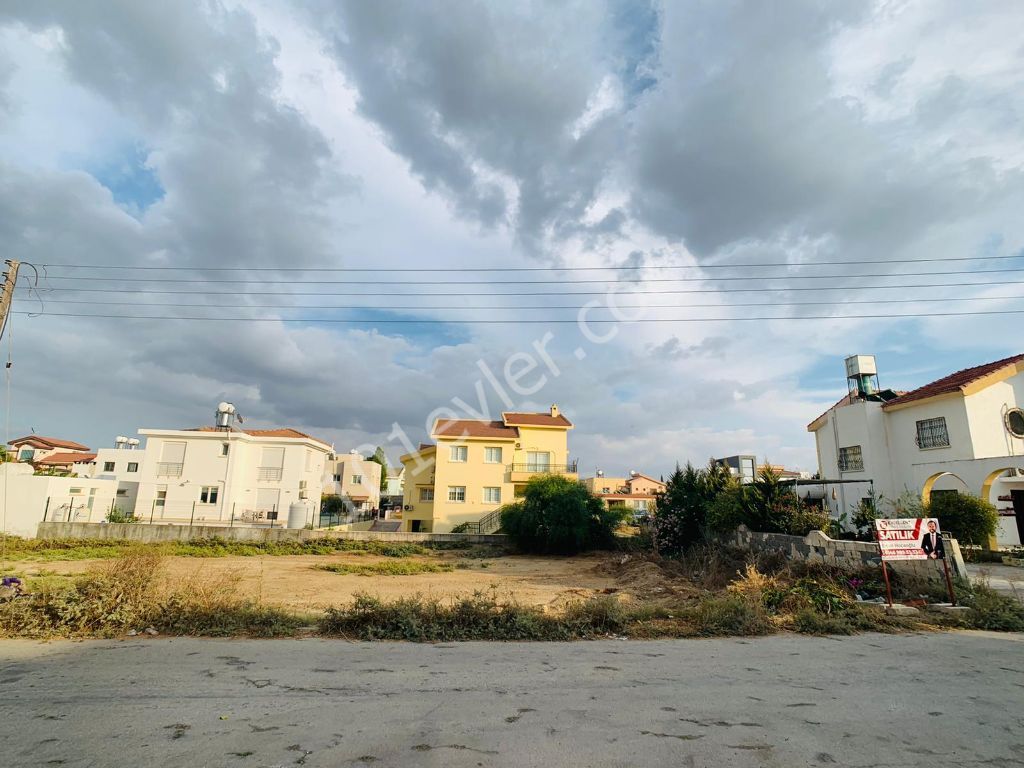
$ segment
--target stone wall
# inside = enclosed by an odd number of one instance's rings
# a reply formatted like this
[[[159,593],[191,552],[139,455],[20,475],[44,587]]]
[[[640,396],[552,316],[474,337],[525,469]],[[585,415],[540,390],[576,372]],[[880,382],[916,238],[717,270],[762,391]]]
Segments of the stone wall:
[[[431,542],[466,541],[477,544],[505,545],[508,537],[498,534],[457,534],[363,531],[333,531],[279,528],[278,529],[218,526],[152,525],[143,523],[119,524],[44,522],[38,525],[37,537],[41,539],[107,539],[126,540],[148,543],[218,538],[225,541],[252,542],[308,541],[314,539],[333,538],[350,540],[425,543]]]
[[[856,570],[866,566],[878,567],[880,563],[878,547],[875,543],[832,539],[820,531],[812,531],[804,537],[752,531],[742,525],[732,534],[724,537],[725,543],[755,552],[775,553],[784,555],[787,559],[813,563],[820,563],[848,570]],[[944,576],[940,565],[932,561],[910,561],[889,563],[897,571],[915,574],[924,578],[943,580]],[[945,538],[945,545],[952,575],[966,578],[967,574],[959,545],[955,539]]]

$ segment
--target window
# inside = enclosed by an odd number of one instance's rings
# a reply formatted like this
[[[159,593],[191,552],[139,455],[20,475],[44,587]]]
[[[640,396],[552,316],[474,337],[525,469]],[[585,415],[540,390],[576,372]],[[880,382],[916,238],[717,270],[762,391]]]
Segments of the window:
[[[111,472],[115,471],[115,462],[108,461],[104,463],[103,472]]]
[[[336,482],[342,482],[342,475],[340,474],[334,474],[333,477],[333,481]]]
[[[363,476],[360,474],[353,474],[352,477],[352,483],[357,485],[362,484],[363,480]]]
[[[155,505],[157,507],[163,508],[165,506],[167,493],[167,486],[159,486],[156,492]]]
[[[122,497],[127,496],[127,489],[117,489],[116,494],[117,496]]]
[[[917,434],[917,444],[920,449],[925,449],[943,447],[948,447],[950,444],[945,417],[921,420],[916,422]]]
[[[448,501],[461,503],[465,501],[465,494],[466,490],[465,486],[448,486]]]
[[[221,450],[221,456],[227,456],[229,452],[229,447],[230,447],[228,443],[222,443]]]
[[[498,464],[502,463],[502,447],[485,447],[485,457],[484,459],[485,463],[494,463]]]
[[[468,456],[468,450],[467,446],[450,446],[449,462],[466,463]]]
[[[19,461],[31,461],[34,455],[34,449],[22,449],[19,453]]]
[[[129,462],[127,465],[127,472],[134,473],[138,472],[138,462]]]
[[[218,499],[218,486],[203,486],[201,489],[199,502],[205,504],[216,504]]]
[[[419,502],[432,502],[434,499],[434,488],[420,488],[419,493]]]
[[[864,469],[861,445],[856,446],[842,447],[839,452],[839,471],[863,471]]]
[[[604,488],[603,486],[601,492],[604,493],[610,493],[611,491],[610,487],[606,486]]]
[[[308,499],[308,490],[307,481],[303,480],[299,482],[299,486],[298,499]]]
[[[501,487],[483,487],[483,499],[484,503],[497,504],[501,503]]]
[[[1024,411],[1019,408],[1014,408],[1007,411],[1005,418],[1005,423],[1007,431],[1014,437],[1020,438],[1024,438]]]
[[[69,494],[72,495],[80,495],[83,493],[83,489],[79,487],[73,487],[69,489]]]
[[[546,452],[531,452],[527,452],[527,471],[534,472],[545,472],[549,471],[550,465],[550,453]]]

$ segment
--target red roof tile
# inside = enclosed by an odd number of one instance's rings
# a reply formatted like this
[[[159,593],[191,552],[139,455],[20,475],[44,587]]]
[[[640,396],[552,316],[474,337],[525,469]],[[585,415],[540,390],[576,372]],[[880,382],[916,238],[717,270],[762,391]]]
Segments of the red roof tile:
[[[502,414],[504,420],[504,424],[510,426],[528,426],[559,427],[570,428],[574,425],[563,415],[552,416],[548,413],[524,413],[508,412]]]
[[[16,446],[27,444],[31,444],[39,448],[63,448],[75,451],[90,451],[87,446],[71,441],[36,435],[29,435],[24,437],[10,441],[9,445]]]
[[[520,435],[514,427],[506,426],[502,421],[490,421],[438,419],[434,426],[432,437],[471,437],[505,439],[516,439]]]
[[[1008,366],[1024,362],[1024,354],[1020,354],[974,367],[961,370],[906,393],[899,397],[886,403],[882,408],[887,408],[939,395],[958,391],[975,381]]]
[[[80,463],[90,462],[94,461],[96,457],[96,453],[74,452],[63,452],[50,455],[34,462],[35,464],[44,465],[52,465],[59,466]]]

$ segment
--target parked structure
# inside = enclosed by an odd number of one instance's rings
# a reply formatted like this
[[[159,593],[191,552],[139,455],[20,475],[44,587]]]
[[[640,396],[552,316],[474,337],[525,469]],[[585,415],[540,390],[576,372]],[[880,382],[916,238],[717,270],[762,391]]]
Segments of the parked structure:
[[[1019,545],[1024,534],[1024,354],[959,371],[906,393],[880,388],[873,355],[846,358],[848,394],[806,428],[815,435],[821,477],[872,480],[876,494],[893,500],[908,490],[927,501],[934,491],[967,492],[994,503],[1001,515],[996,539],[999,545]],[[855,511],[863,496],[839,485],[830,505],[834,516]]]
[[[616,507],[629,509],[635,515],[642,515],[654,512],[657,495],[665,491],[665,483],[635,471],[631,471],[627,477],[607,477],[602,470],[598,470],[596,476],[582,481],[589,491],[599,497],[609,508]]]
[[[357,451],[353,450],[348,454],[335,455],[328,456],[323,482],[323,493],[327,495],[337,495],[346,500],[354,511],[359,512],[380,509],[381,465],[360,455]]]
[[[405,469],[405,486],[403,512],[403,531],[448,532],[461,523],[469,523],[479,529],[474,532],[487,533],[497,529],[497,509],[521,494],[528,480],[538,475],[551,473],[577,478],[576,464],[568,459],[567,434],[573,425],[554,404],[547,413],[503,413],[500,421],[437,419],[431,433],[436,444],[423,444],[418,450],[400,457]]]
[[[321,498],[325,465],[332,448],[326,443],[294,429],[241,429],[233,423],[234,407],[223,402],[218,410],[218,425],[179,430],[140,429],[139,434],[147,439],[139,474],[139,485],[135,515],[142,520],[163,523],[284,525],[293,503],[305,508],[305,524],[312,523]]]

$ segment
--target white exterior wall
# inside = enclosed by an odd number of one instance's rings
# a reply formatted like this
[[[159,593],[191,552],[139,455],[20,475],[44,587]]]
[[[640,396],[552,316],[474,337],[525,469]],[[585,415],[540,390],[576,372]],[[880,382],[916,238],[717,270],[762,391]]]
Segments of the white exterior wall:
[[[279,524],[286,523],[289,505],[300,499],[300,484],[305,483],[304,491],[311,508],[315,511],[320,501],[325,460],[330,449],[319,442],[302,438],[286,438],[254,436],[239,432],[229,432],[140,430],[139,434],[147,438],[136,506],[136,516],[145,521],[182,522],[192,520],[197,524],[210,524],[223,522],[267,524],[272,503]],[[168,475],[163,461],[166,443],[185,442],[185,451],[180,476]],[[283,460],[280,467],[269,467],[270,473],[260,471],[264,459],[263,448],[283,449]],[[201,493],[203,488],[217,487],[217,503],[202,503]],[[157,492],[166,489],[166,498],[161,508]],[[228,455],[222,455],[222,447],[228,444]]]
[[[965,398],[966,411],[976,457],[1009,456],[1024,456],[1024,438],[1015,438],[1004,427],[1004,415],[1007,410],[1024,406],[1024,375],[1018,375],[1012,378],[988,387]]]
[[[3,533],[29,538],[35,538],[38,524],[44,519],[83,522],[102,522],[115,499],[117,483],[111,480],[34,475],[31,465],[20,463],[2,463],[0,467],[0,518]]]
[[[75,465],[76,470],[80,476],[113,480],[117,482],[116,506],[123,512],[133,512],[136,507],[141,474],[143,467],[144,449],[131,449],[105,448],[98,449],[95,461],[87,465]],[[105,466],[109,461],[115,465],[112,471],[105,470]],[[137,469],[133,472],[129,470],[129,464],[138,464]],[[88,468],[84,471],[78,471],[79,466]]]

